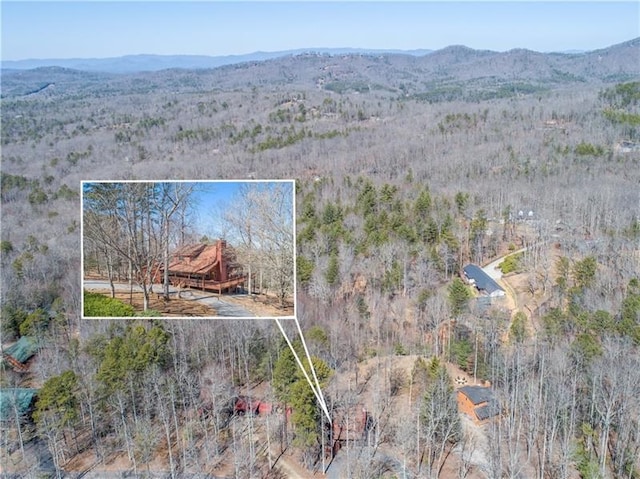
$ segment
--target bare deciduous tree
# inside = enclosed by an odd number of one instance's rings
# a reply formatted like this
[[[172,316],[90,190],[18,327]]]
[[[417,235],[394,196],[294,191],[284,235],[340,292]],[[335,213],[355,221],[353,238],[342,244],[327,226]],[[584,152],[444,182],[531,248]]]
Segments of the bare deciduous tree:
[[[293,292],[294,271],[293,182],[249,182],[241,186],[237,196],[233,198],[224,217],[229,227],[229,234],[239,239],[241,246],[237,249],[242,261],[249,267],[249,293],[256,289],[261,290],[266,287],[274,291],[282,305]],[[253,279],[257,280],[257,289]]]

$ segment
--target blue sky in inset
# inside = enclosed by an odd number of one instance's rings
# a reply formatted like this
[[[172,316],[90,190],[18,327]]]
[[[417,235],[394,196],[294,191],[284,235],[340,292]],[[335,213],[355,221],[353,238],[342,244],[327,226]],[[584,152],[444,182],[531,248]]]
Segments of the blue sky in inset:
[[[325,2],[294,1],[276,2],[161,1],[117,2],[95,1],[23,1],[1,1],[2,59],[99,58],[136,54],[196,54],[213,56],[304,48],[341,47],[380,49],[437,49],[458,43],[472,48],[502,51],[520,47],[538,51],[592,50],[602,48],[640,36],[640,1],[608,2],[551,1],[483,2],[432,2],[428,1],[386,2],[343,1]]]
[[[200,234],[209,236],[212,240],[225,236],[225,230],[223,218],[224,211],[229,208],[232,200],[238,193],[243,182],[239,182],[214,181],[212,182],[200,182],[194,183],[193,205],[196,212],[196,221],[193,228]]]
[[[194,228],[200,235],[206,235],[211,239],[226,238],[231,240],[235,239],[227,237],[231,233],[225,223],[224,218],[225,214],[231,213],[242,206],[235,201],[242,187],[248,184],[255,184],[274,183],[268,180],[262,181],[221,181],[206,181],[187,183],[194,186],[193,203],[195,211],[196,221]],[[294,182],[290,180],[277,181],[290,186],[291,195],[293,196]],[[293,210],[290,215],[293,221]]]
[[[272,189],[276,184],[285,185],[284,193],[289,194],[291,199],[290,207],[293,208],[293,197],[295,185],[294,180],[213,180],[209,181],[176,181],[190,190],[190,221],[191,229],[197,236],[196,241],[206,234],[211,240],[223,238],[233,241],[238,239],[228,236],[233,234],[225,220],[226,215],[233,215],[244,206],[239,196],[242,188],[254,186],[261,189],[267,188]],[[87,190],[94,182],[83,183],[83,196]],[[290,212],[291,228],[294,228],[293,222],[294,211]]]

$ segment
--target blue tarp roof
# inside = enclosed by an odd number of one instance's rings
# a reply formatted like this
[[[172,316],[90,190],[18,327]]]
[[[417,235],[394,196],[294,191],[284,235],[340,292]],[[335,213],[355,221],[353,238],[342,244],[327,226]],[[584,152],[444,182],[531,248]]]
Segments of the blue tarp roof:
[[[496,291],[505,291],[501,287],[478,266],[473,264],[469,264],[463,268],[464,273],[467,278],[475,284],[476,288],[490,294]]]

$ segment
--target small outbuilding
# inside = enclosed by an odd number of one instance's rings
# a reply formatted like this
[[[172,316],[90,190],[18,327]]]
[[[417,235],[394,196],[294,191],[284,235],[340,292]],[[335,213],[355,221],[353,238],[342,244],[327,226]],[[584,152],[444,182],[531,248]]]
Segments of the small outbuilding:
[[[457,391],[457,399],[459,412],[463,413],[469,416],[476,424],[480,425],[484,424],[494,417],[498,415],[500,411],[498,402],[490,388],[482,386],[469,386],[460,387]]]
[[[497,282],[490,277],[482,268],[474,264],[468,264],[463,269],[463,273],[466,281],[470,284],[474,285],[479,292],[491,297],[500,297],[505,296],[505,292],[503,288],[499,286]]]

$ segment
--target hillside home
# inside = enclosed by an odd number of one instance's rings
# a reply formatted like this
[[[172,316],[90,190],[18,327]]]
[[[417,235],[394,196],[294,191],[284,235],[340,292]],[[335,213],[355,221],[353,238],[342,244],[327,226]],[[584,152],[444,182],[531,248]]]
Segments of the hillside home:
[[[478,266],[473,264],[469,264],[463,268],[463,273],[467,283],[474,285],[480,293],[492,297],[500,297],[505,296],[505,291],[488,275]]]
[[[10,422],[16,418],[21,418],[27,415],[31,410],[36,397],[37,391],[36,389],[28,388],[9,388],[5,389],[0,389],[0,422]]]
[[[242,268],[236,261],[235,251],[222,239],[212,244],[202,243],[183,247],[173,253],[168,266],[169,280],[171,284],[218,292],[229,291],[245,283],[247,277],[243,273]],[[160,266],[159,280],[163,274],[163,267]]]
[[[27,372],[29,368],[28,365],[28,361],[36,354],[38,347],[37,341],[34,338],[26,336],[22,336],[18,341],[5,349],[2,350],[2,362],[8,364],[15,372]]]
[[[482,386],[463,386],[457,390],[457,400],[459,412],[465,414],[471,418],[476,424],[481,425],[486,423],[492,418],[498,415],[500,411],[498,403],[493,393],[490,388]]]

